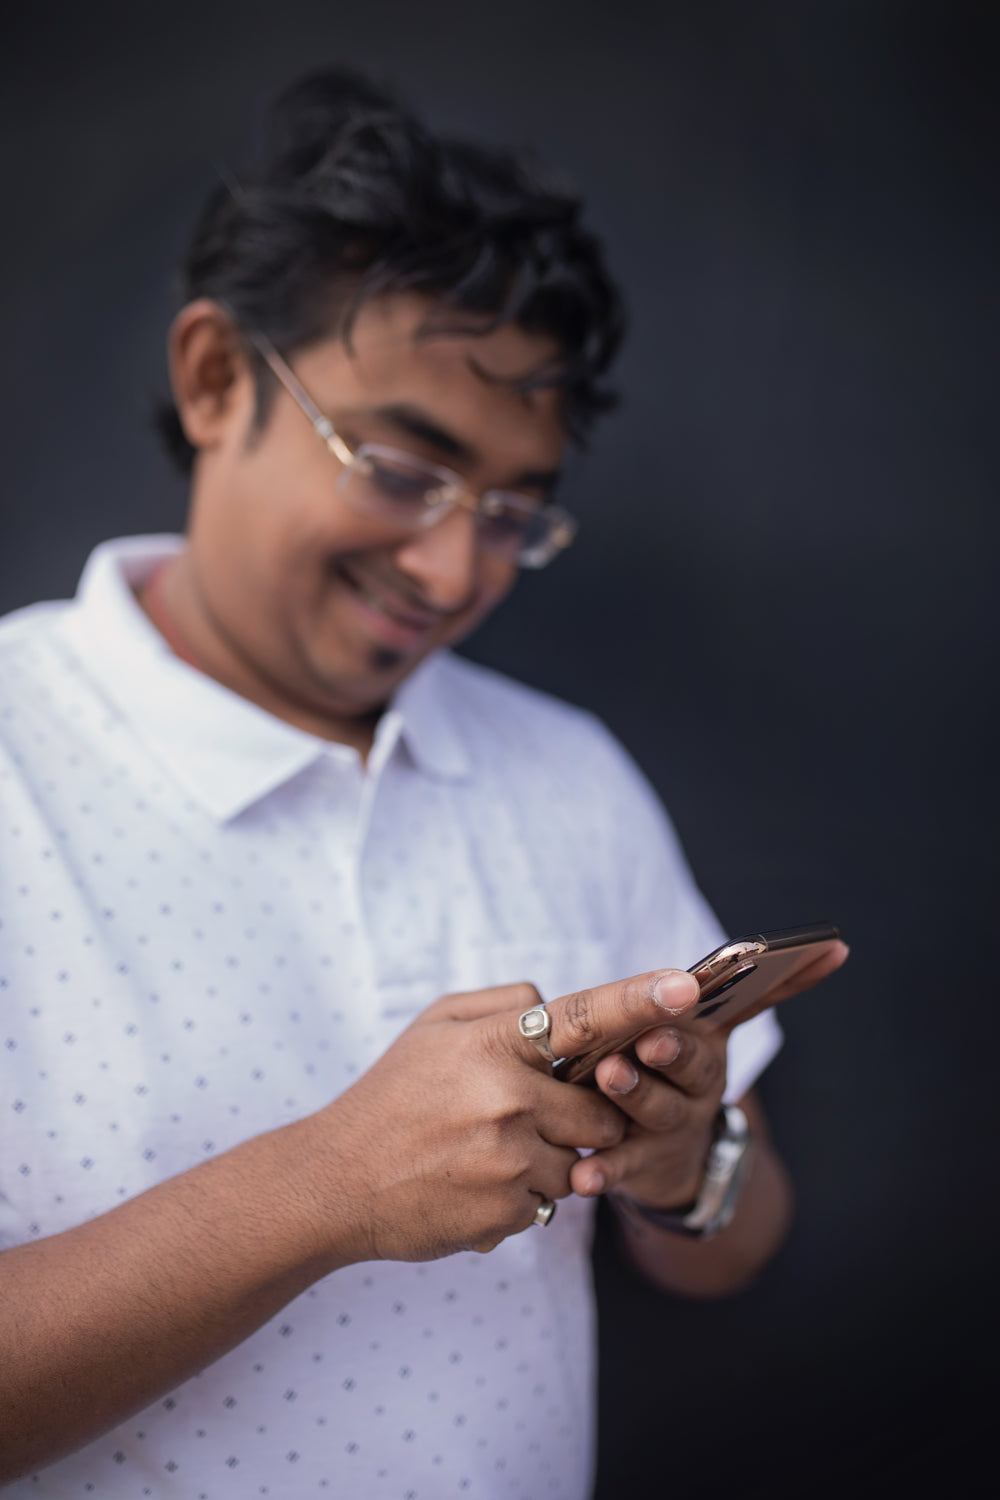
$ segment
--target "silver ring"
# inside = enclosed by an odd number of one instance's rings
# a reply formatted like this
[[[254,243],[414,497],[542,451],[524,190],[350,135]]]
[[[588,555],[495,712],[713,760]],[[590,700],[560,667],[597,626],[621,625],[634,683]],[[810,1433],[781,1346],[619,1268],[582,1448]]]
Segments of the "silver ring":
[[[544,1227],[550,1223],[555,1214],[557,1206],[555,1201],[547,1199],[543,1199],[540,1203],[535,1213],[532,1224]]]
[[[545,1060],[553,1064],[556,1060],[549,1039],[551,1031],[551,1019],[544,1002],[521,1013],[518,1019],[518,1027],[521,1035],[533,1042]]]

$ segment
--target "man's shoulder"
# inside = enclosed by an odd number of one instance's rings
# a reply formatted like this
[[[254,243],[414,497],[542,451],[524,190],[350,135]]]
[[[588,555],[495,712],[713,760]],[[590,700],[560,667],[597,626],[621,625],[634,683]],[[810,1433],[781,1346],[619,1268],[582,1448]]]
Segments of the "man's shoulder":
[[[24,607],[0,618],[0,760],[5,764],[30,764],[33,747],[63,733],[65,728],[59,706],[65,670],[64,654],[58,643],[58,626],[67,606],[61,602],[47,602]]]
[[[561,776],[579,787],[599,785],[607,790],[614,783],[623,785],[640,779],[628,753],[594,712],[463,657],[444,652],[438,665],[448,713],[477,765],[493,763],[504,780],[518,767],[529,779],[532,767],[543,777],[557,767]]]
[[[49,636],[53,625],[72,605],[72,601],[66,600],[36,602],[16,609],[0,617],[0,653],[7,657],[14,657]]]
[[[472,660],[446,652],[438,661],[451,709],[468,724],[485,725],[510,737],[558,736],[560,740],[585,738],[603,743],[611,739],[610,733],[593,712]]]
[[[0,618],[0,700],[6,700],[9,709],[14,699],[44,695],[48,676],[48,666],[58,651],[58,627],[71,605],[69,601],[45,601],[20,608]]]

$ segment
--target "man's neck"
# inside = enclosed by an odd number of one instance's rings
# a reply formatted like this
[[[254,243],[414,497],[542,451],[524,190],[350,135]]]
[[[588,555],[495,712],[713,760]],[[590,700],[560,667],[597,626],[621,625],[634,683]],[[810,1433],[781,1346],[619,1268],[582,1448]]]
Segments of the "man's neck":
[[[209,620],[187,575],[185,553],[161,563],[136,591],[137,602],[178,658],[271,714],[308,733],[355,748],[364,762],[371,750],[380,713],[359,716],[332,714],[292,700],[267,681],[238,650],[225,642]]]

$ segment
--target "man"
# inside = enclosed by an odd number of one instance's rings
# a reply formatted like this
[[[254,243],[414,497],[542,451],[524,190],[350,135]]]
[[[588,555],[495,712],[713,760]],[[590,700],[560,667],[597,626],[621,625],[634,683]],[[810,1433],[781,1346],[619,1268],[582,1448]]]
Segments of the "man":
[[[776,1248],[788,1217],[788,1188],[749,1087],[777,1045],[769,1013],[734,1031],[726,1097],[743,1100],[755,1145],[732,1221],[714,1237],[687,1236],[727,1087],[725,1038],[691,1026],[695,983],[682,971],[720,938],[654,798],[611,738],[587,716],[445,654],[507,595],[521,565],[542,565],[572,538],[573,523],[552,500],[567,439],[607,402],[599,383],[618,343],[618,299],[572,201],[505,156],[438,142],[361,79],[334,73],[294,86],[279,103],[262,164],[211,198],[188,257],[184,304],[170,332],[171,442],[193,475],[187,536],[108,543],[90,560],[75,603],[23,611],[0,631],[0,793],[5,841],[0,891],[5,1133],[0,1155],[0,1450],[12,1493],[39,1496],[453,1495],[586,1496],[592,1476],[593,1320],[587,1259],[594,1198],[613,1194],[627,1252],[651,1279],[682,1294],[714,1295],[746,1282]],[[553,1080],[549,1058],[580,1053],[648,1023],[634,1061],[613,1051],[590,1091]]]

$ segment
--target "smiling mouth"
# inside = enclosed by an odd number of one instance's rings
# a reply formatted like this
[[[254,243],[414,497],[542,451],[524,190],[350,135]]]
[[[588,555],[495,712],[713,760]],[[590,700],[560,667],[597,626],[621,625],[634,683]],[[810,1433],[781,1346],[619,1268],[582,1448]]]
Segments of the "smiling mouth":
[[[370,612],[379,618],[397,637],[404,636],[409,640],[425,638],[439,621],[439,614],[409,607],[395,599],[389,600],[341,564],[336,569],[337,576],[344,582],[358,601]]]

